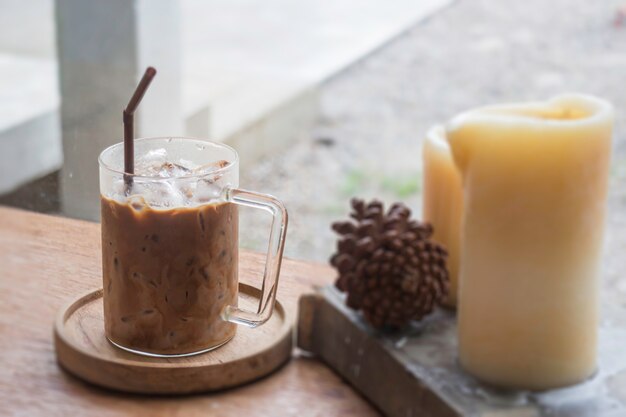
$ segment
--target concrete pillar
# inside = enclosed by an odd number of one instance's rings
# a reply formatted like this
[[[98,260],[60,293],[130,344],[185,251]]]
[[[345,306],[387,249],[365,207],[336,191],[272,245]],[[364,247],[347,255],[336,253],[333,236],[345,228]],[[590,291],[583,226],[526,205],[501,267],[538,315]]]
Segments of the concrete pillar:
[[[61,96],[61,115],[64,161],[60,179],[62,212],[67,216],[99,221],[98,155],[107,146],[121,141],[123,137],[122,112],[147,66],[151,65],[157,68],[158,73],[142,102],[136,115],[136,137],[172,135],[183,134],[183,118],[181,108],[181,73],[179,4],[177,0],[56,0],[57,47]]]

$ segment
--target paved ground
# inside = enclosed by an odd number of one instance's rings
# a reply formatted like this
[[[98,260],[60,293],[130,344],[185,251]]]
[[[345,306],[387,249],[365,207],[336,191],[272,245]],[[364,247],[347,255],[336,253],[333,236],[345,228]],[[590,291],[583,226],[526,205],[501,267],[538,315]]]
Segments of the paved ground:
[[[275,193],[287,203],[291,215],[286,254],[290,257],[325,260],[334,248],[334,238],[328,227],[331,221],[345,215],[350,196],[379,197],[387,201],[404,200],[417,212],[421,212],[421,143],[428,126],[445,121],[458,112],[475,106],[504,101],[543,99],[562,92],[577,91],[605,97],[614,103],[617,113],[610,208],[609,247],[613,254],[626,250],[626,124],[623,116],[626,111],[626,21],[620,25],[618,11],[626,5],[624,0],[604,0],[600,2],[573,0],[506,2],[495,0],[458,0],[455,4],[416,26],[393,42],[325,84],[321,91],[321,113],[315,128],[301,132],[300,140],[281,154],[244,169],[241,182],[244,187]],[[258,226],[257,218],[244,212],[242,222],[242,241],[248,246],[262,248],[266,229]],[[622,267],[616,263],[608,263],[615,275]]]

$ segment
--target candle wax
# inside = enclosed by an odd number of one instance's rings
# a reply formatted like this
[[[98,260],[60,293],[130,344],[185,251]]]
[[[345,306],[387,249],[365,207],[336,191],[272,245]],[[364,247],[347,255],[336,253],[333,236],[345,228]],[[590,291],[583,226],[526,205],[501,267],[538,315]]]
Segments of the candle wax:
[[[611,142],[612,110],[608,103],[590,96],[567,95],[542,103],[502,105],[470,111],[454,118],[447,128],[447,137],[457,166],[463,179],[464,203],[458,314],[460,363],[462,367],[480,379],[500,386],[529,389],[547,389],[576,383],[592,375],[596,368],[599,277],[598,273],[603,236]]]

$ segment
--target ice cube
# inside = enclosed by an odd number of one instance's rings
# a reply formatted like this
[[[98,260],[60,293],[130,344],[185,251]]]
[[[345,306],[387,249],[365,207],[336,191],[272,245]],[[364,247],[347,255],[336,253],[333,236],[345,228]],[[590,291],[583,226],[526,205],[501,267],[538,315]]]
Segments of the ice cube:
[[[223,188],[217,184],[214,180],[200,179],[197,184],[193,193],[193,198],[192,198],[195,203],[207,203],[219,199],[222,193]]]
[[[192,161],[185,159],[181,158],[180,160],[179,158],[178,164],[192,171],[194,171],[198,166],[198,164],[197,164]]]
[[[189,202],[193,195],[195,190],[197,180],[193,177],[188,178],[180,179],[175,180],[172,186],[175,187],[178,192],[184,200],[185,205],[189,205]]]
[[[161,168],[161,166],[167,162],[167,152],[163,147],[158,149],[153,149],[145,153],[146,154],[137,155],[135,161],[135,174],[145,176],[156,176]]]
[[[131,192],[132,195],[128,198],[128,202],[133,205],[141,203],[141,198],[148,206],[155,208],[165,208],[182,207],[186,205],[187,200],[181,190],[174,184],[169,181],[136,182],[133,185]]]
[[[148,206],[148,204],[145,199],[142,195],[133,195],[129,197],[127,201],[130,206],[134,209],[138,211],[142,210]]]
[[[156,161],[164,161],[167,157],[167,150],[163,148],[160,148],[156,149],[152,149],[145,153],[142,158],[143,159],[147,161],[155,160]]]
[[[127,199],[127,186],[124,180],[120,177],[121,178],[115,178],[111,180],[110,185],[107,192],[103,193],[106,197],[114,201],[121,203],[125,203]]]
[[[186,205],[186,199],[182,191],[176,185],[166,181],[167,182],[157,183],[155,187],[154,186],[155,193],[150,203],[154,207],[164,207],[168,208],[175,207],[182,207]]]
[[[189,175],[192,171],[184,166],[175,163],[169,162],[164,162],[160,167],[156,175],[163,178],[171,178],[185,176]]]
[[[193,162],[182,159],[177,162],[173,162],[172,158],[169,157],[167,151],[162,148],[157,149],[153,149],[141,155],[138,155],[135,162],[135,174],[142,176],[150,176],[166,178],[177,177],[189,175],[196,166]]]
[[[225,167],[228,165],[228,161],[224,160],[220,160],[218,161],[214,161],[194,168],[193,171],[194,174],[207,174],[211,172]]]

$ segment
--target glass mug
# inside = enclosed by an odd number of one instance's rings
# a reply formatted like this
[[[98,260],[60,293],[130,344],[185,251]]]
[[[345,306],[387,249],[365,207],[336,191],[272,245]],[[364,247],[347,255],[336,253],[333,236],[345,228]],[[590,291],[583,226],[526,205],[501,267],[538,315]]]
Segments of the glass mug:
[[[239,159],[235,150],[223,144],[202,140],[172,137],[135,139],[135,175],[124,174],[124,148],[121,142],[104,150],[99,157],[100,177],[104,314],[106,338],[115,345],[127,351],[152,356],[188,356],[212,350],[226,343],[234,337],[237,324],[255,327],[267,322],[273,311],[287,226],[287,213],[282,203],[272,196],[238,189]],[[269,211],[273,217],[259,307],[257,312],[238,309],[238,204]]]

